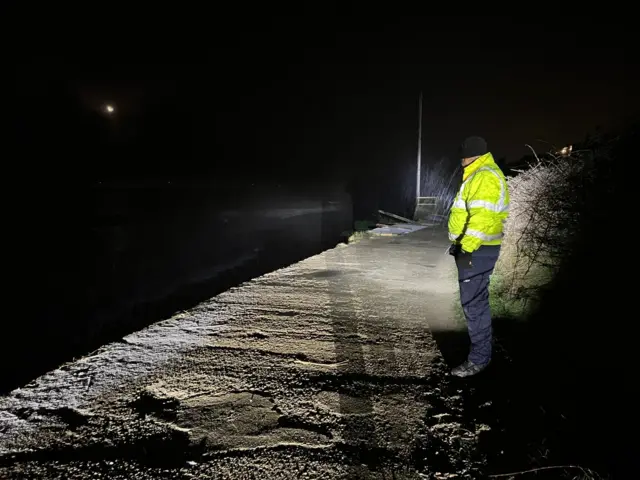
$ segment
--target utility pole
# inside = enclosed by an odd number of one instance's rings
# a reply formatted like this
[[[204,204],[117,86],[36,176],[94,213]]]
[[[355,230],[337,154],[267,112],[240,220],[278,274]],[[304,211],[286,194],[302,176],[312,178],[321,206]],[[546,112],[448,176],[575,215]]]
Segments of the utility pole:
[[[416,206],[420,197],[421,189],[421,154],[422,132],[422,92],[420,92],[419,99],[419,111],[418,134],[417,164],[416,181]]]

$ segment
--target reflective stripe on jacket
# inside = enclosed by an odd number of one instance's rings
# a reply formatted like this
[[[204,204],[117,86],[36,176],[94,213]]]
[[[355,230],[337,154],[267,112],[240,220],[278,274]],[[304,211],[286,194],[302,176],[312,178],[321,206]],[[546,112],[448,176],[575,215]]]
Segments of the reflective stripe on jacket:
[[[464,168],[463,182],[452,206],[448,223],[449,239],[455,243],[459,243],[464,251],[471,252],[476,250],[482,245],[500,245],[503,235],[503,225],[508,215],[509,203],[509,195],[506,180],[502,172],[495,162],[491,153],[486,153]]]

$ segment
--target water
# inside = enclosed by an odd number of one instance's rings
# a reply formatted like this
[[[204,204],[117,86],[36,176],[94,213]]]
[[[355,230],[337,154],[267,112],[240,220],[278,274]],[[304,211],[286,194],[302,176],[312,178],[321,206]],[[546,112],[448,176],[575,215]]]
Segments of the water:
[[[32,212],[21,231],[24,240],[20,248],[23,260],[23,274],[27,281],[20,284],[20,297],[29,299],[22,306],[19,319],[5,326],[0,388],[7,391],[56,366],[182,309],[188,308],[234,285],[315,254],[340,242],[343,233],[352,227],[351,199],[337,187],[248,186],[244,190],[203,185],[154,184],[96,185],[89,189],[58,190],[51,188],[39,210]]]

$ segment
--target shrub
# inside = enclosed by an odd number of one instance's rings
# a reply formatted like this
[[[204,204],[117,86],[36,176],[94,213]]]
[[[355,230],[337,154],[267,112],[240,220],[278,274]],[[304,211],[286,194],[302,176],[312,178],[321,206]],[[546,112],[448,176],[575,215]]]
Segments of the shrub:
[[[579,233],[579,225],[585,205],[586,194],[593,179],[592,156],[588,150],[568,156],[545,155],[541,158],[536,156],[536,161],[518,175],[507,179],[510,196],[510,214],[505,225],[505,235],[499,260],[495,272],[496,278],[491,289],[496,302],[500,302],[499,310],[518,309],[509,313],[520,316],[531,301],[536,299],[542,288],[550,282],[559,269],[562,260],[571,254],[573,237]]]

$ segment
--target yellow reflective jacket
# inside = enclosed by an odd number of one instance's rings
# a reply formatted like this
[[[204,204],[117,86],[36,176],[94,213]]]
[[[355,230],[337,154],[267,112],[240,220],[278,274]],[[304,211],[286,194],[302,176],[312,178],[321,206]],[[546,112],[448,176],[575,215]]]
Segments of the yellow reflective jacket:
[[[482,245],[500,245],[503,235],[503,225],[508,215],[509,203],[509,195],[506,180],[503,173],[495,162],[491,153],[483,155],[464,168],[463,175],[463,182],[452,206],[448,222],[449,240],[461,245],[462,249],[467,252],[472,252],[476,250]]]

